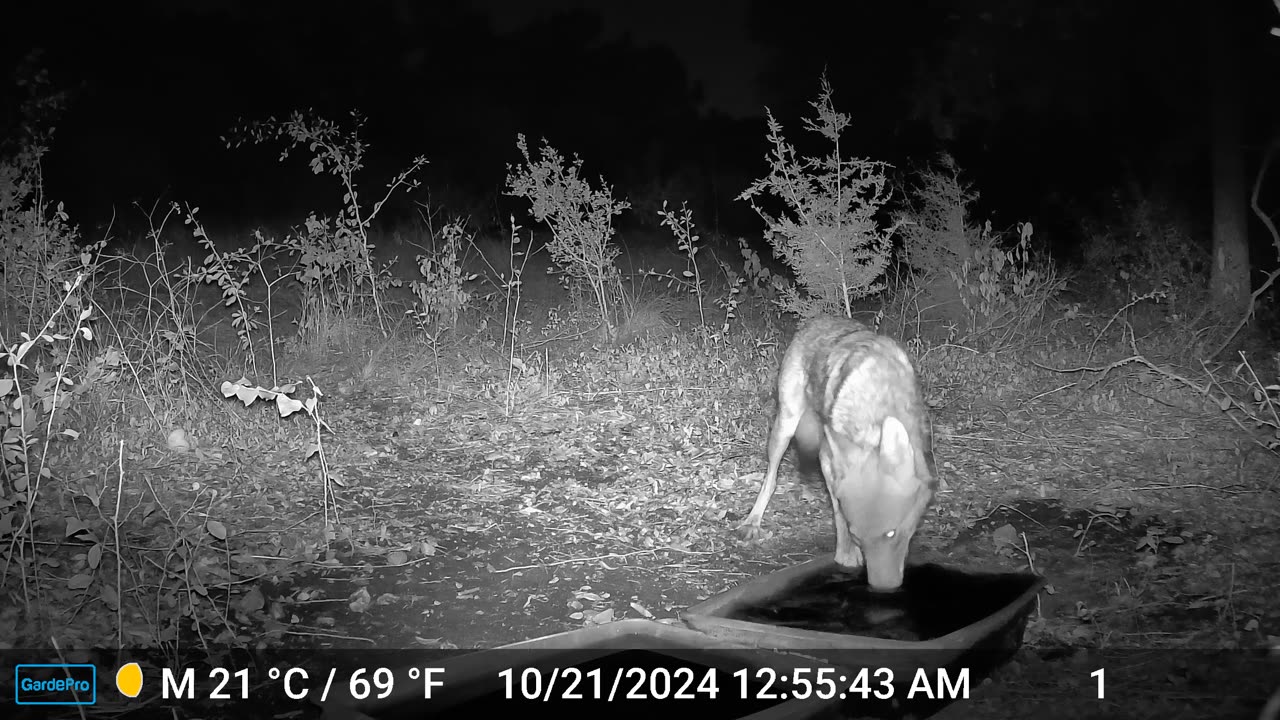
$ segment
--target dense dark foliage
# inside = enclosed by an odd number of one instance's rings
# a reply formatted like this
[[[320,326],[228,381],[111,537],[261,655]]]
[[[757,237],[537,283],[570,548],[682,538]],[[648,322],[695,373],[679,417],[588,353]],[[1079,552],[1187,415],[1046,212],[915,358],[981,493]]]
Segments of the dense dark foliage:
[[[699,213],[724,231],[750,232],[755,218],[732,199],[763,166],[762,118],[731,118],[704,102],[706,94],[673,50],[627,34],[608,33],[599,13],[548,10],[514,30],[500,31],[504,5],[487,13],[462,2],[321,2],[40,3],[9,11],[22,40],[4,49],[6,67],[13,68],[35,47],[54,84],[72,92],[46,169],[50,184],[86,224],[110,215],[110,206],[178,199],[197,201],[214,213],[269,221],[315,207],[319,186],[296,166],[278,167],[267,150],[228,152],[218,139],[236,119],[313,108],[333,118],[357,108],[369,118],[370,169],[388,173],[419,152],[432,159],[427,179],[437,197],[494,211],[506,164],[515,160],[514,135],[542,136],[588,160],[587,173],[601,173],[624,194],[688,196]],[[1097,211],[1116,187],[1135,184],[1207,214],[1207,52],[1200,7],[1147,1],[1126,3],[1032,3],[1004,0],[842,4],[757,0],[741,8],[757,58],[725,53],[721,61],[758,77],[757,108],[768,104],[781,119],[801,116],[825,66],[837,91],[837,104],[855,117],[849,150],[909,170],[946,148],[982,189],[984,211],[1003,224],[1030,217],[1060,245],[1075,245],[1079,213]],[[1264,143],[1273,123],[1277,42],[1269,42],[1270,2],[1239,3],[1234,16],[1241,41],[1236,71],[1246,78],[1248,143]],[[719,4],[690,3],[660,22],[705,27],[704,43],[714,53],[729,10]]]

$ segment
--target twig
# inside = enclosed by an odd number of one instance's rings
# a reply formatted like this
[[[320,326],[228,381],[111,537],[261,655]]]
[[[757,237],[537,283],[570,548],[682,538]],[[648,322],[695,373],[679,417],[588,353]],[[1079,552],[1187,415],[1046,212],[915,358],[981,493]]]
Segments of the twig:
[[[1255,490],[1235,490],[1230,487],[1221,487],[1199,483],[1186,483],[1188,484],[1170,485],[1154,485],[1126,488],[1127,491],[1137,492],[1146,491],[1172,490],[1195,489],[1214,490],[1237,495],[1258,492]]]
[[[623,559],[636,555],[652,553],[664,550],[689,554],[707,554],[699,552],[669,547],[656,548],[636,551],[625,553],[611,553],[595,556],[572,558],[562,560],[519,566],[493,571],[497,575],[521,570],[545,568],[576,563],[598,561],[608,559]]]
[[[1123,359],[1115,361],[1103,367],[1083,366],[1079,366],[1068,368],[1056,368],[1044,365],[1032,360],[1031,363],[1036,366],[1049,371],[1064,374],[1068,374],[1078,372],[1099,372],[1104,373],[1128,363],[1137,361],[1149,364],[1142,355],[1134,355]]]
[[[1024,405],[1039,399],[1043,397],[1077,385],[1074,383],[1068,383],[1051,390],[1040,393],[1022,402],[1021,405]]]
[[[1014,512],[1035,523],[1042,528],[1048,528],[1043,523],[1015,507],[1002,503],[995,507],[985,515],[974,520],[971,524],[975,525],[991,518],[1002,509]]]
[[[1254,369],[1243,352],[1238,352],[1241,357],[1243,366],[1248,369],[1253,382],[1252,387],[1264,398],[1269,398],[1267,386],[1258,378]],[[1272,418],[1271,426],[1280,430],[1280,416],[1277,415],[1275,403],[1268,400],[1265,404],[1271,414]]]
[[[720,391],[727,390],[727,387],[689,387],[672,386],[652,388],[621,390],[607,390],[582,392],[574,391],[559,391],[554,394],[572,397],[582,397],[589,401],[605,396],[618,395],[642,394],[666,391]]]
[[[367,644],[376,646],[377,642],[370,638],[332,633],[315,631],[309,632],[302,632],[294,630],[286,630],[286,634],[299,637],[328,638],[343,640],[356,640]]]
[[[1133,298],[1127,303],[1117,310],[1095,337],[1089,348],[1086,358],[1086,362],[1092,359],[1097,344],[1101,339],[1107,330],[1120,316],[1123,313],[1131,307],[1143,301],[1151,299],[1160,299],[1166,296],[1165,291],[1155,290]],[[1129,329],[1132,336],[1132,328],[1125,322],[1125,328]]]
[[[1222,394],[1222,400],[1214,400],[1222,411],[1245,435],[1253,437],[1255,443],[1267,450],[1272,452],[1276,450],[1267,443],[1258,439],[1253,431],[1246,427],[1230,410],[1234,410],[1245,415],[1249,419],[1262,425],[1268,425],[1274,427],[1279,427],[1250,412],[1244,405],[1235,399],[1201,361],[1201,365],[1211,382],[1201,392],[1213,400],[1209,392],[1209,387],[1216,387]],[[1265,389],[1259,381],[1256,388],[1262,388],[1265,396]],[[1252,373],[1252,368],[1246,360],[1244,364]],[[1258,382],[1255,374],[1254,376],[1254,382]],[[1273,403],[1268,402],[1268,407]],[[1272,412],[1274,418],[1274,408]]]
[[[1023,542],[1023,547],[1022,549],[1027,559],[1029,569],[1034,573],[1036,573],[1033,554],[1030,551],[1026,533],[1022,531],[1021,535]]]
[[[920,361],[923,361],[928,354],[936,350],[947,348],[955,348],[968,351],[974,354],[982,354],[977,350],[964,345],[950,343],[944,343],[930,348],[920,356]]]
[[[80,701],[81,699],[78,692],[76,683],[72,682],[69,685],[73,695],[77,700],[77,709],[82,720],[86,719],[85,703]],[[59,645],[56,636],[50,636],[50,641],[63,664],[66,665],[67,659]],[[65,676],[70,680],[72,679],[70,673],[69,668],[63,667],[62,669]]]

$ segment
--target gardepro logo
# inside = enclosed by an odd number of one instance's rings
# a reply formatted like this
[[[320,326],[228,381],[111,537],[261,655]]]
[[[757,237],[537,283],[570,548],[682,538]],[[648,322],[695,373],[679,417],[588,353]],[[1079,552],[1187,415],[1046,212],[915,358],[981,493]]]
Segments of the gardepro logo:
[[[20,664],[15,666],[15,702],[19,705],[92,705],[96,703],[96,667],[91,664]]]

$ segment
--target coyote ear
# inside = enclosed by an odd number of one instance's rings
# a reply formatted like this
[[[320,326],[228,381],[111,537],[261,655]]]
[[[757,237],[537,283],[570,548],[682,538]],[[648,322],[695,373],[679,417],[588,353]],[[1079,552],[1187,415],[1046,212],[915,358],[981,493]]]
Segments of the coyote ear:
[[[887,417],[883,423],[881,435],[880,452],[881,459],[899,470],[898,477],[914,477],[914,451],[910,438],[904,425],[896,417]]]

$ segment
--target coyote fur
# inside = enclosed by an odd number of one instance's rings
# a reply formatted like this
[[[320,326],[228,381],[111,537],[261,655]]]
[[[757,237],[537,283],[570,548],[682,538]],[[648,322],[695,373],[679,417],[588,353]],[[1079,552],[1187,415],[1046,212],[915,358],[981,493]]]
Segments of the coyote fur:
[[[848,318],[820,317],[803,323],[783,356],[777,382],[778,409],[767,445],[768,467],[758,497],[740,529],[747,540],[759,537],[761,520],[776,487],[781,460],[793,439],[802,458],[816,455],[831,499],[836,536],[836,563],[848,568],[866,567],[868,583],[873,590],[892,591],[901,586],[909,544],[938,486],[932,453],[930,420],[911,361],[900,344]]]

